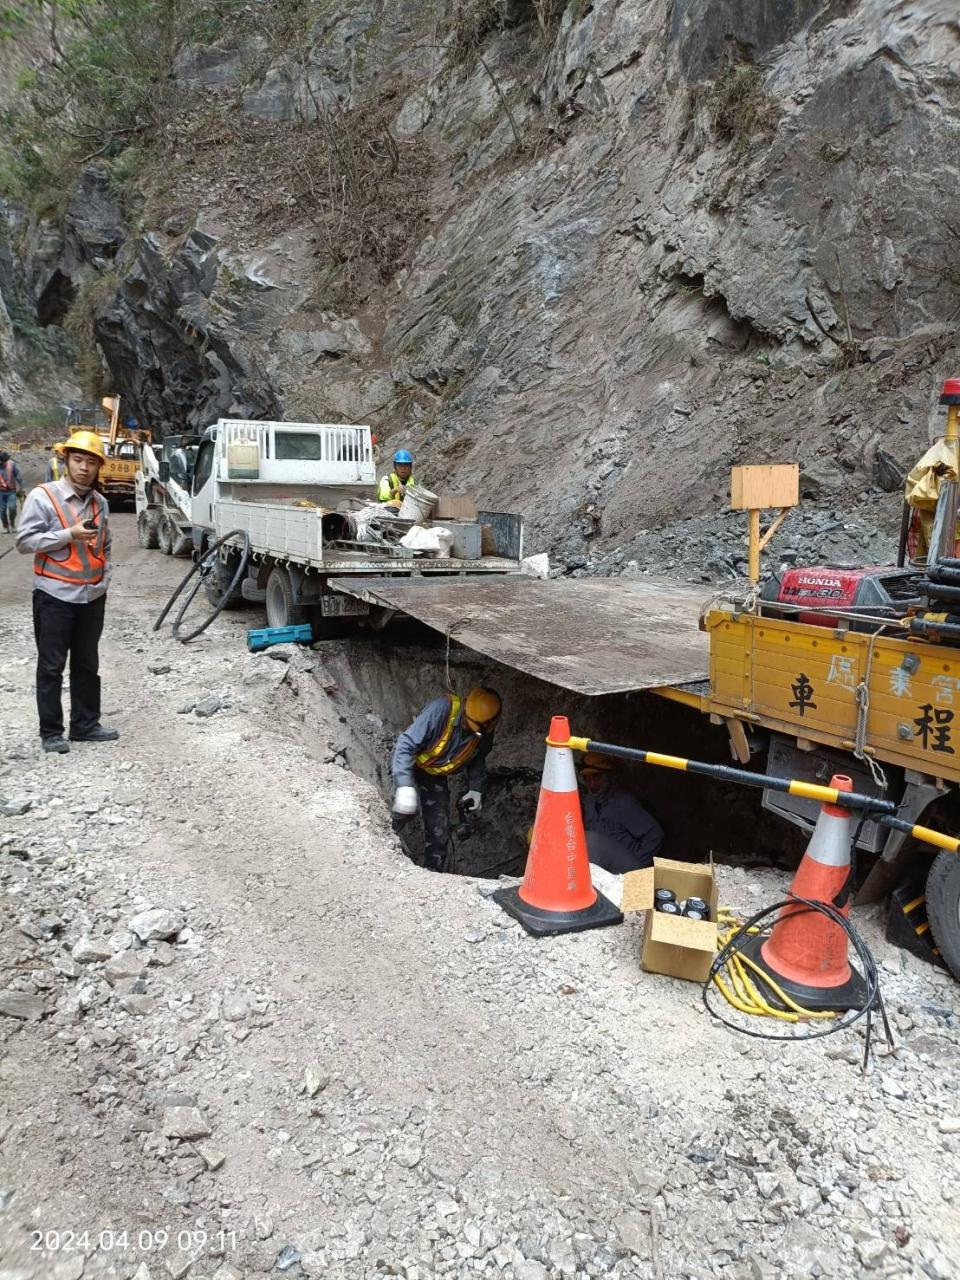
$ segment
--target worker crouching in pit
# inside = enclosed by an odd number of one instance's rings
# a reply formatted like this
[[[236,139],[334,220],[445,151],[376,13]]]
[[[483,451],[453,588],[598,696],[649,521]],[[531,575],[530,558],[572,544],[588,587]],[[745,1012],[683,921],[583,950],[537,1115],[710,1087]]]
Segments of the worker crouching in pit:
[[[492,689],[477,686],[463,700],[451,694],[433,700],[424,706],[413,722],[397,739],[391,762],[391,773],[396,790],[393,806],[394,828],[398,830],[413,817],[420,807],[425,837],[425,866],[437,872],[445,869],[450,843],[449,778],[465,770],[468,789],[460,803],[462,809],[476,815],[480,812],[486,776],[486,758],[492,748],[495,729],[502,710],[501,697]]]
[[[580,778],[585,789],[582,811],[590,862],[614,874],[620,874],[650,866],[654,857],[659,853],[664,839],[663,829],[631,793],[618,783],[616,762],[610,757],[590,751],[583,757],[580,767]]]

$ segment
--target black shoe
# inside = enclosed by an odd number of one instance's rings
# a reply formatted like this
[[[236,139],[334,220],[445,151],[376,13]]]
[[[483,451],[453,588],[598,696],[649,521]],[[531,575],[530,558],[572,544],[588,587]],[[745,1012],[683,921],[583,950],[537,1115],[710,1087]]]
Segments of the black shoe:
[[[62,736],[51,736],[42,738],[41,743],[43,751],[51,753],[65,754],[70,751],[70,746],[68,741]]]
[[[76,742],[109,742],[117,740],[120,736],[117,730],[106,728],[98,724],[88,733],[81,735],[70,732],[70,740]]]

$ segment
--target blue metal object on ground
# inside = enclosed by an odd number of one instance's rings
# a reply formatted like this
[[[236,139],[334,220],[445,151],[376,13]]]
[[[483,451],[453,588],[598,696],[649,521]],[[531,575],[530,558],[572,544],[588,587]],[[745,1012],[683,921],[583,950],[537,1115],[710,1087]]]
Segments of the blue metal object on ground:
[[[287,643],[297,643],[310,644],[313,638],[311,624],[304,624],[270,628],[248,629],[247,634],[248,649],[253,652],[257,652],[276,644]]]

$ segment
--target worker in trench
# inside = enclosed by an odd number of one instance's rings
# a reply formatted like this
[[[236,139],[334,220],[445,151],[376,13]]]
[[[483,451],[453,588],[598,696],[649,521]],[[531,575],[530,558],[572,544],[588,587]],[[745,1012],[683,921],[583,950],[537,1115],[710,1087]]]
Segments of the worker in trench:
[[[451,694],[433,700],[424,706],[413,722],[397,739],[391,761],[391,773],[396,788],[393,806],[394,828],[399,830],[420,808],[425,836],[425,866],[438,872],[444,869],[450,843],[449,778],[465,770],[468,789],[460,802],[460,808],[475,815],[480,812],[486,776],[486,759],[492,749],[495,730],[503,707],[498,692],[486,687],[476,687],[463,699]]]
[[[617,779],[617,763],[610,757],[597,752],[588,752],[581,761],[579,772],[585,792],[582,809],[589,858],[591,862],[614,874],[621,874],[649,866],[662,847],[665,833],[659,823]]]
[[[412,474],[413,464],[412,454],[407,449],[398,449],[394,454],[392,471],[381,479],[378,486],[377,497],[379,502],[399,508],[405,494],[408,485],[417,483]]]

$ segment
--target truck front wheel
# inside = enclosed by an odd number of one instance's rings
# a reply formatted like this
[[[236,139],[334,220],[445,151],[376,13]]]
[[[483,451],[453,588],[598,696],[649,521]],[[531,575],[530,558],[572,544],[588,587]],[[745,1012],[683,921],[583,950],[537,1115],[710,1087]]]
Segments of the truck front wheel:
[[[235,576],[241,553],[232,548],[228,553],[226,560],[218,559],[214,570],[203,578],[204,591],[209,603],[216,609],[234,610],[243,607],[245,602],[239,585],[224,599]]]
[[[932,934],[943,959],[954,976],[960,981],[960,855],[947,851],[941,851],[933,861],[926,883],[926,907]]]
[[[268,627],[281,627],[304,624],[307,620],[306,609],[294,602],[294,591],[290,576],[286,569],[276,565],[271,571],[267,582],[265,604]]]

